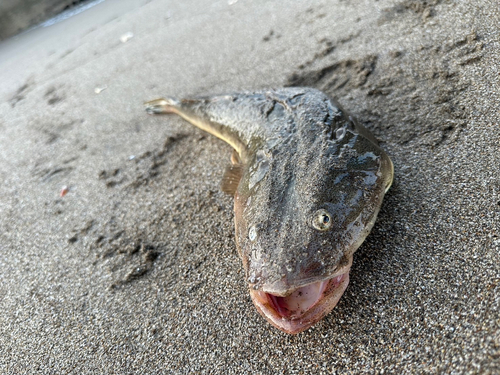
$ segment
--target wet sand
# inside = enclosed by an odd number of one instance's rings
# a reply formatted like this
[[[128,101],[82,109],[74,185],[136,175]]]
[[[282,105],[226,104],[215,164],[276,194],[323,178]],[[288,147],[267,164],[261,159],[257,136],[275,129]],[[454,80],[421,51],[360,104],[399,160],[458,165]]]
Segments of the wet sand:
[[[35,373],[236,373],[296,374],[347,373],[498,373],[500,369],[500,169],[500,10],[496,1],[316,1],[304,3],[249,1],[189,2],[108,0],[72,18],[0,43],[0,322],[0,373]],[[219,191],[219,183],[230,156],[231,147],[174,117],[146,116],[142,102],[163,95],[182,96],[284,86],[311,85],[332,95],[379,139],[395,164],[396,177],[370,236],[354,256],[350,285],[335,310],[315,327],[294,337],[275,330],[258,315],[251,302],[234,242],[232,199]],[[123,43],[120,38],[130,32],[134,36]]]

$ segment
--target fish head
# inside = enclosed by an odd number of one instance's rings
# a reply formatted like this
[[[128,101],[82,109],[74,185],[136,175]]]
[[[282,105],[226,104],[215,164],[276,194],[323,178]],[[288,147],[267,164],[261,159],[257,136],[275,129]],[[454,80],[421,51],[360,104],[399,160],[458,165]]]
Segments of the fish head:
[[[252,300],[258,310],[272,325],[288,333],[295,334],[307,329],[327,315],[336,305],[347,287],[354,253],[369,233],[375,221],[384,195],[392,181],[392,163],[386,154],[375,144],[355,132],[351,132],[343,144],[324,142],[306,150],[301,146],[294,146],[301,151],[293,154],[280,155],[280,150],[267,152],[267,159],[257,156],[249,165],[235,194],[235,221],[237,246],[244,266]],[[256,183],[255,175],[259,176]]]

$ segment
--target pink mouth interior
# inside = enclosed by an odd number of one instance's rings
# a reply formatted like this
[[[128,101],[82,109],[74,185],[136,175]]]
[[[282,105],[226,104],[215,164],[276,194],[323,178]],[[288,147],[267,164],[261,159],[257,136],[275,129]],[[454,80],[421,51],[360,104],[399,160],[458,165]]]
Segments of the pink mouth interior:
[[[340,275],[332,279],[313,283],[297,289],[289,295],[285,297],[277,296],[269,293],[265,293],[270,304],[281,317],[288,318],[295,318],[299,317],[316,305],[318,301],[322,299],[324,293],[328,286],[329,289],[336,288],[341,282],[344,275]]]

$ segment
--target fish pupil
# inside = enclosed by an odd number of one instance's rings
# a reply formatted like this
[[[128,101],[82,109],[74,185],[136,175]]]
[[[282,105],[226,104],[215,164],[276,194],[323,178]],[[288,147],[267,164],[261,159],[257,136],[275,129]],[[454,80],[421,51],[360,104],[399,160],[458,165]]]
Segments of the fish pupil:
[[[320,231],[324,231],[329,230],[332,224],[332,217],[330,213],[324,209],[319,209],[315,214],[314,218],[312,222],[312,226],[316,229]]]

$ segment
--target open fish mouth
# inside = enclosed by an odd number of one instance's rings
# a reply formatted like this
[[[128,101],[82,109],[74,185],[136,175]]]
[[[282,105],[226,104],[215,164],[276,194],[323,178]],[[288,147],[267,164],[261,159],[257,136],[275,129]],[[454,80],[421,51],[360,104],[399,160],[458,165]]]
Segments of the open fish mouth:
[[[303,286],[296,289],[286,296],[281,296],[257,290],[250,289],[251,298],[260,314],[264,316],[270,323],[279,329],[287,333],[296,334],[306,330],[327,315],[337,304],[340,298],[346,289],[349,282],[349,271],[332,278]]]

